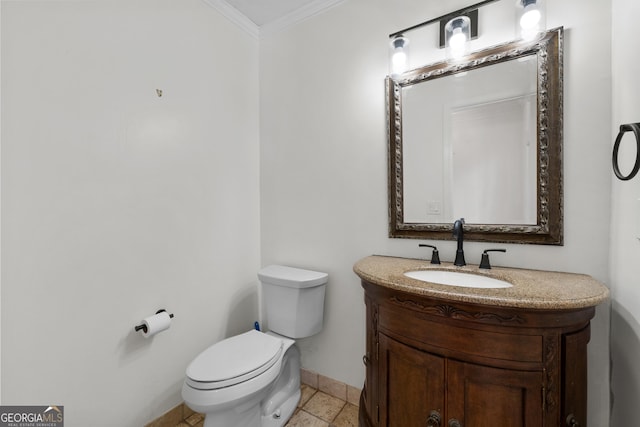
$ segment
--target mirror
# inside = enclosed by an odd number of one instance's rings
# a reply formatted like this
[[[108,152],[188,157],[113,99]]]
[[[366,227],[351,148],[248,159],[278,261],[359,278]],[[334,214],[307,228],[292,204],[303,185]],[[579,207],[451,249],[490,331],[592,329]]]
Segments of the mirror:
[[[465,239],[482,241],[562,245],[562,50],[563,28],[546,32],[531,42],[517,41],[476,52],[457,62],[441,62],[423,67],[386,80],[389,140],[389,237],[435,239],[451,239],[454,219],[465,217]]]

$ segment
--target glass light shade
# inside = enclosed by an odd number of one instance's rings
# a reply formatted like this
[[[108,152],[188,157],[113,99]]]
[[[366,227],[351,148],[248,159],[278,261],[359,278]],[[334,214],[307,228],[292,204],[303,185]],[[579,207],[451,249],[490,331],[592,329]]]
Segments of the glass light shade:
[[[457,59],[461,58],[467,54],[469,49],[469,45],[471,24],[469,17],[465,16],[460,16],[454,18],[447,22],[444,29],[445,31],[445,42],[446,54],[448,59]]]
[[[408,51],[409,39],[401,35],[400,35],[393,38],[390,43],[390,75],[393,77],[397,76],[408,70]]]
[[[517,20],[518,26],[517,31],[524,40],[530,40],[536,37],[541,32],[545,30],[545,13],[543,0],[518,0],[517,7]]]

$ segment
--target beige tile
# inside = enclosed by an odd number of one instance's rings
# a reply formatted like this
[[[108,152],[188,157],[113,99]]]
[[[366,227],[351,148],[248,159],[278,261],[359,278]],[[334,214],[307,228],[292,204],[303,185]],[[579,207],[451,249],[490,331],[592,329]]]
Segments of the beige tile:
[[[346,401],[351,404],[357,406],[359,406],[359,402],[361,393],[361,389],[348,385],[347,386],[347,396]]]
[[[188,418],[196,412],[190,408],[188,406],[186,403],[183,403],[183,419],[187,419]]]
[[[145,427],[174,427],[183,420],[183,412],[182,403],[167,412],[162,416],[147,424]]]
[[[329,395],[323,392],[319,391],[312,396],[312,398],[304,405],[303,409],[311,414],[324,420],[330,422],[336,417],[345,405],[345,401]]]
[[[329,427],[329,423],[303,410],[298,410],[285,426],[286,427]]]
[[[304,369],[301,369],[301,383],[306,384],[315,389],[318,389],[318,374],[315,372],[308,370]]]
[[[292,424],[291,424],[296,417],[296,415],[301,411],[301,407],[297,407],[294,412],[292,416],[287,422],[284,427],[291,427],[294,425]]]
[[[298,407],[301,407],[305,405],[308,401],[316,392],[317,390],[305,384],[301,384],[301,398]]]
[[[194,413],[184,420],[190,426],[195,426],[204,421],[204,415],[198,413]]]
[[[346,401],[346,384],[335,380],[331,378],[322,375],[318,375],[318,390],[319,390],[344,401]]]
[[[332,427],[358,427],[358,412],[359,408],[357,406],[347,403],[332,423]]]

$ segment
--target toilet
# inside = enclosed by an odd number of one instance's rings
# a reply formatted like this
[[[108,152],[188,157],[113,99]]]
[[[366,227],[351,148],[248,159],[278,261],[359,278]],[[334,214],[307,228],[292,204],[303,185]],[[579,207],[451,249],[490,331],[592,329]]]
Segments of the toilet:
[[[300,353],[294,340],[316,334],[322,329],[324,296],[329,274],[279,265],[271,265],[259,271],[258,276],[262,285],[262,294],[268,333],[253,330],[225,339],[211,346],[198,355],[188,366],[182,392],[183,401],[193,410],[205,415],[204,427],[282,427],[291,417],[300,399]]]

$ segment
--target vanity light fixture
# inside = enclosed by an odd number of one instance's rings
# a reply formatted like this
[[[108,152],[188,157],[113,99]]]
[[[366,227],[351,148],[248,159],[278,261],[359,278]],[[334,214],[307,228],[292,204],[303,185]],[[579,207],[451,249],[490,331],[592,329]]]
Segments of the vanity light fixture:
[[[458,16],[448,21],[444,26],[445,36],[445,46],[447,50],[447,58],[452,59],[460,59],[468,53],[469,42],[471,38],[471,19],[467,16]]]
[[[545,17],[543,0],[518,0],[517,7],[517,20],[519,27],[519,33],[524,40],[531,40],[537,36],[541,32],[545,30],[544,15]]]
[[[409,39],[400,34],[391,39],[390,45],[390,56],[391,54],[390,63],[390,75],[396,76],[401,74],[408,70],[408,51]]]
[[[464,56],[468,45],[468,41],[477,37],[478,33],[478,9],[483,6],[499,0],[485,0],[464,8],[418,24],[396,32],[389,35],[390,41],[390,66],[391,70],[390,75],[394,77],[406,71],[408,67],[408,54],[407,47],[410,41],[404,34],[413,30],[435,23],[440,23],[440,48],[448,46],[452,48],[451,54],[446,56],[450,58],[455,58],[454,52],[458,53],[459,57]],[[454,38],[447,45],[447,40],[445,28],[451,22],[451,32],[450,36]],[[462,36],[457,34],[466,34],[466,42],[455,42],[461,40]],[[462,54],[458,52],[462,49]],[[462,25],[460,19],[464,22]]]

